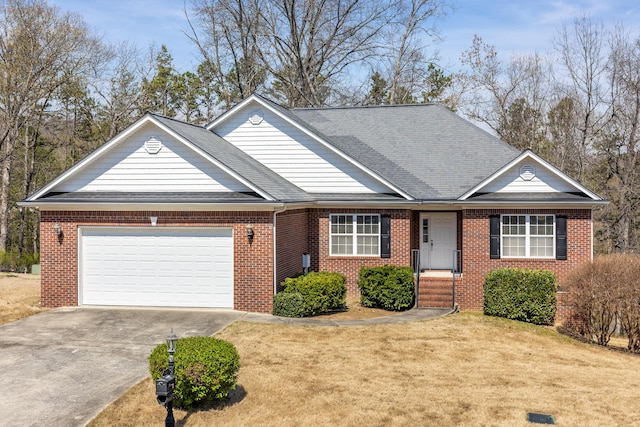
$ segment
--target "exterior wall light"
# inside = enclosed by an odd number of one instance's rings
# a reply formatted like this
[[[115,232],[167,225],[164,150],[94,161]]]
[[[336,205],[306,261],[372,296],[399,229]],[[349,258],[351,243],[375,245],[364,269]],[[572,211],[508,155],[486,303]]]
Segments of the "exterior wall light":
[[[63,236],[62,228],[61,228],[60,224],[56,222],[53,227],[53,229],[57,236],[59,240],[61,240]]]
[[[254,229],[252,224],[248,224],[246,227],[247,237],[250,245],[253,241],[254,237]]]

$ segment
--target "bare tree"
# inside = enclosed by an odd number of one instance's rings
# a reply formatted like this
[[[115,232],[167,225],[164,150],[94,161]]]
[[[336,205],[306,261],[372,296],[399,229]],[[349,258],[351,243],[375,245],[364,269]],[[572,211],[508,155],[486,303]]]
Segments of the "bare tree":
[[[475,120],[483,122],[496,132],[503,140],[520,149],[531,149],[543,155],[548,148],[545,125],[550,89],[548,78],[551,72],[549,61],[537,53],[527,55],[515,56],[506,64],[500,60],[494,46],[485,43],[480,37],[475,35],[471,48],[463,53],[462,62],[468,69],[467,73],[460,76],[468,87],[465,113]]]
[[[398,0],[394,8],[398,11],[388,28],[386,38],[388,42],[388,51],[385,56],[390,59],[389,76],[388,103],[391,104],[412,102],[431,76],[430,67],[437,58],[437,52],[431,52],[431,57],[427,56],[426,48],[431,40],[439,40],[439,35],[435,25],[438,20],[450,11],[450,5],[444,1],[436,0]]]
[[[604,49],[607,37],[602,24],[594,22],[587,15],[574,20],[572,26],[564,24],[559,35],[553,42],[560,55],[560,72],[567,77],[568,83],[563,85],[565,97],[575,100],[579,116],[578,130],[580,134],[576,142],[578,158],[577,178],[581,180],[584,175],[586,167],[585,163],[595,140],[606,124],[611,114],[611,103],[607,98],[606,75],[607,58]]]
[[[275,94],[283,96],[289,107],[304,107],[325,105],[329,102],[333,83],[348,72],[354,66],[375,55],[382,31],[389,20],[390,3],[382,1],[338,0],[271,1],[269,6],[261,9],[261,16],[264,22],[264,31],[258,39],[259,45],[266,47],[260,51],[263,63],[274,77]]]
[[[262,0],[192,0],[192,6],[196,16],[193,21],[187,16],[192,30],[188,36],[197,47],[202,57],[202,71],[206,73],[205,81],[209,81],[226,109],[248,96],[262,86],[267,75],[259,51],[261,47],[257,42],[258,35],[263,32],[261,17],[259,11],[264,6]]]
[[[48,102],[56,90],[73,77],[85,72],[100,56],[101,45],[97,37],[93,36],[85,23],[77,14],[61,13],[57,8],[49,6],[43,1],[35,0],[8,0],[0,6],[0,147],[3,153],[1,170],[0,201],[0,250],[5,250],[7,240],[9,207],[9,189],[14,151],[26,124],[35,113]]]
[[[99,125],[103,142],[111,139],[134,121],[140,113],[137,107],[140,101],[142,78],[145,74],[143,64],[140,58],[140,54],[135,46],[126,42],[113,47],[110,53],[108,66],[100,70],[93,85],[93,90],[99,103],[96,113],[96,121]]]
[[[609,76],[612,100],[606,111],[611,113],[597,140],[594,148],[604,163],[605,168],[602,178],[606,180],[604,189],[612,202],[602,218],[609,226],[616,251],[625,252],[639,249],[636,229],[640,204],[640,183],[638,171],[640,167],[640,157],[638,152],[640,135],[640,38],[632,41],[623,28],[618,28],[613,34],[611,38],[607,71]]]

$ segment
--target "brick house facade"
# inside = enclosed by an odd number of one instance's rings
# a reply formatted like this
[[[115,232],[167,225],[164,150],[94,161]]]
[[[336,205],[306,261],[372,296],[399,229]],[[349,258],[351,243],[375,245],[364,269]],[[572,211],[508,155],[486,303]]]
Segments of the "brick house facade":
[[[438,105],[288,110],[254,94],[204,127],[148,113],[116,137],[19,204],[41,210],[41,249],[42,305],[49,307],[72,305],[127,305],[231,308],[244,311],[271,312],[273,297],[283,279],[302,272],[302,254],[310,254],[311,271],[336,271],[346,275],[349,296],[358,296],[357,279],[362,266],[394,265],[409,266],[415,253],[431,257],[426,270],[451,269],[451,250],[461,251],[461,276],[456,279],[455,300],[462,309],[481,310],[483,278],[491,270],[502,267],[548,268],[561,280],[576,266],[592,259],[592,209],[607,202],[530,151],[518,151]],[[491,229],[496,215],[547,217],[547,230],[532,238],[545,242],[547,252],[542,257],[523,253],[516,257],[496,257]],[[567,241],[558,258],[550,242]],[[565,234],[560,238],[550,235],[558,220]],[[441,240],[424,237],[428,217],[430,233],[440,233]],[[99,258],[104,252],[111,264]]]
[[[233,227],[235,235],[241,237],[234,240],[234,307],[238,310],[258,312],[271,312],[273,292],[273,244],[272,225],[273,215],[269,212],[209,212],[123,211],[43,211],[41,215],[41,304],[46,307],[76,306],[79,302],[78,287],[78,227],[85,226],[141,227],[149,225],[149,216],[157,216],[159,220],[159,227]],[[247,224],[253,224],[255,237],[251,244],[245,237]],[[61,225],[63,236],[60,240],[52,230],[55,223]]]

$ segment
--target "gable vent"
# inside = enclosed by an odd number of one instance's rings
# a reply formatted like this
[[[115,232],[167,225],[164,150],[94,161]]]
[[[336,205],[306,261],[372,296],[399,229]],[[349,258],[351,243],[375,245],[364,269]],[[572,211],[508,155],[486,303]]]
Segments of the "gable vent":
[[[520,178],[524,180],[525,181],[531,181],[536,175],[536,171],[534,165],[530,165],[526,164],[528,165],[523,165],[520,169]]]
[[[144,147],[146,151],[150,154],[156,154],[161,150],[162,146],[162,144],[160,140],[159,141],[156,137],[152,137],[144,143]]]
[[[261,109],[257,109],[253,111],[252,112],[249,118],[249,122],[254,125],[259,125],[263,120],[263,113]]]

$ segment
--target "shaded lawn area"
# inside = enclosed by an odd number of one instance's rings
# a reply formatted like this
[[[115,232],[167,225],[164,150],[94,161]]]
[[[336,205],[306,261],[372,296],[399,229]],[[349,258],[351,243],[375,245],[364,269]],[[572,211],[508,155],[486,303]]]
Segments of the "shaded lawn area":
[[[187,413],[176,410],[176,426],[307,426],[330,425],[353,426],[419,425],[448,426],[532,426],[526,420],[527,412],[552,414],[559,425],[571,426],[634,425],[640,418],[640,406],[637,401],[640,384],[640,357],[573,341],[548,328],[474,314],[464,313],[429,321],[360,327],[320,327],[260,324],[237,322],[217,335],[235,344],[241,356],[238,389],[225,406]],[[155,402],[153,381],[147,379],[136,386],[102,413],[90,426],[156,426],[163,424],[166,410]]]

